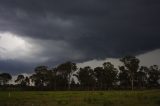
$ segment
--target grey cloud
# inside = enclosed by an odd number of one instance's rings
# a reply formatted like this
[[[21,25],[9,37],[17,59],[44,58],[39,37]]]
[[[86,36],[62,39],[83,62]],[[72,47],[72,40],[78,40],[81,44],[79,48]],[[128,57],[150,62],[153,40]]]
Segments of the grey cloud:
[[[29,73],[33,72],[34,67],[38,64],[26,64],[18,61],[12,60],[8,60],[6,61],[0,61],[0,72],[8,72],[14,75],[16,75],[20,73],[25,73],[25,72]]]
[[[40,56],[47,56],[50,58],[48,62],[55,64],[65,61],[65,60],[82,61],[93,59],[102,59],[110,57],[118,57],[129,54],[136,55],[149,51],[160,48],[160,19],[160,0],[120,0],[0,0],[0,32],[11,32],[23,37],[29,37],[33,39],[40,39],[42,42],[32,42],[43,47],[43,51]],[[62,42],[65,42],[67,46],[62,46],[63,44]],[[58,44],[54,41],[60,42],[62,44]],[[60,51],[55,48],[64,49]],[[45,44],[41,44],[44,40]],[[46,41],[51,40],[48,42]]]

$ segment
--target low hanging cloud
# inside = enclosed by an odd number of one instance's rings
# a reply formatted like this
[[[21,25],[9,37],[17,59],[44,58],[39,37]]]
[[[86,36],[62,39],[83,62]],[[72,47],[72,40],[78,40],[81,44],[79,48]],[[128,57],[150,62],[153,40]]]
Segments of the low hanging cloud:
[[[148,66],[156,65],[160,66],[160,62],[159,57],[160,53],[160,49],[156,49],[158,50],[151,51],[144,54],[141,54],[135,57],[138,58],[140,61],[140,66],[145,66],[150,67]],[[122,66],[123,64],[124,63],[120,62],[120,58],[105,58],[107,59],[99,60],[95,59],[93,60],[82,62],[77,64],[79,68],[80,67],[91,66],[93,68],[97,67],[102,66],[104,62],[112,62],[110,63],[114,64],[115,68],[117,68],[118,70],[119,66]]]
[[[54,66],[68,60],[71,60],[75,62],[83,62],[95,59],[102,60],[108,58],[118,58],[128,54],[134,55],[138,55],[143,54],[147,52],[155,50],[160,48],[160,20],[160,1],[158,0],[150,1],[152,0],[120,0],[122,1],[114,0],[59,0],[61,1],[50,0],[0,0],[0,30],[1,34],[10,34],[11,36],[7,38],[3,35],[3,39],[5,38],[11,45],[11,47],[15,50],[10,52],[10,48],[5,46],[4,47],[5,43],[0,43],[0,62],[1,70],[4,71],[13,73],[24,72],[28,70],[31,70],[34,66],[43,64],[48,65]],[[24,64],[17,68],[16,65],[19,64]],[[11,68],[4,68],[5,64]],[[16,47],[16,45],[21,45],[20,47]],[[12,70],[16,70],[14,72],[8,70]],[[15,35],[14,40],[12,35]]]

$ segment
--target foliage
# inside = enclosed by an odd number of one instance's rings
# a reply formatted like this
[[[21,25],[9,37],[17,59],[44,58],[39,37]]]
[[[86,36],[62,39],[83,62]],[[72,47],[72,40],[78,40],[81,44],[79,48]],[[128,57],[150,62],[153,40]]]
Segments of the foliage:
[[[18,75],[16,80],[14,81],[18,84],[16,85],[11,85],[7,84],[12,78],[12,76],[8,73],[1,73],[0,76],[0,87],[4,89],[14,89],[35,90],[102,90],[123,89],[143,89],[156,88],[160,88],[160,70],[158,66],[157,65],[153,65],[149,67],[143,66],[139,66],[140,60],[137,58],[133,56],[126,56],[120,59],[120,61],[124,64],[121,66],[119,66],[119,69],[116,69],[112,63],[108,62],[103,63],[101,67],[96,67],[93,69],[89,66],[84,67],[80,68],[77,67],[76,63],[70,62],[65,62],[52,68],[53,67],[49,68],[48,66],[38,66],[34,69],[34,73],[30,76]]]
[[[0,76],[0,85],[5,85],[8,81],[12,79],[12,76],[8,73],[1,73]]]
[[[120,61],[124,64],[123,69],[121,66],[120,69],[122,71],[126,71],[126,73],[127,73],[131,83],[131,87],[133,91],[134,87],[135,76],[138,70],[140,61],[138,61],[140,60],[133,56],[126,56],[120,59]]]

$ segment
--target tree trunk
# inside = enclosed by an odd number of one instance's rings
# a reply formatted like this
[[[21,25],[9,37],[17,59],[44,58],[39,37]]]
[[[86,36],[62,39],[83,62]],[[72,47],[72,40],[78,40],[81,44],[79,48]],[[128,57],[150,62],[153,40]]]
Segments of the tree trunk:
[[[56,80],[55,78],[54,85],[54,90],[56,91],[57,90],[56,87]]]
[[[133,80],[132,78],[131,84],[132,90],[134,89],[134,85]]]
[[[68,80],[68,90],[70,90],[70,85],[71,75],[69,73]]]
[[[134,79],[132,75],[131,78],[131,89],[134,90]]]

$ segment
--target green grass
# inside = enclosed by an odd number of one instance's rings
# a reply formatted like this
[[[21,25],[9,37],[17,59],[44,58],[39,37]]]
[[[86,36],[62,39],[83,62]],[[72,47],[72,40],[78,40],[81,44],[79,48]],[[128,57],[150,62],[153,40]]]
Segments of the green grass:
[[[0,91],[0,106],[160,106],[160,90],[150,90],[146,91],[54,91],[56,92],[48,91],[20,91],[10,92],[10,98],[9,96],[9,92],[5,91]]]

